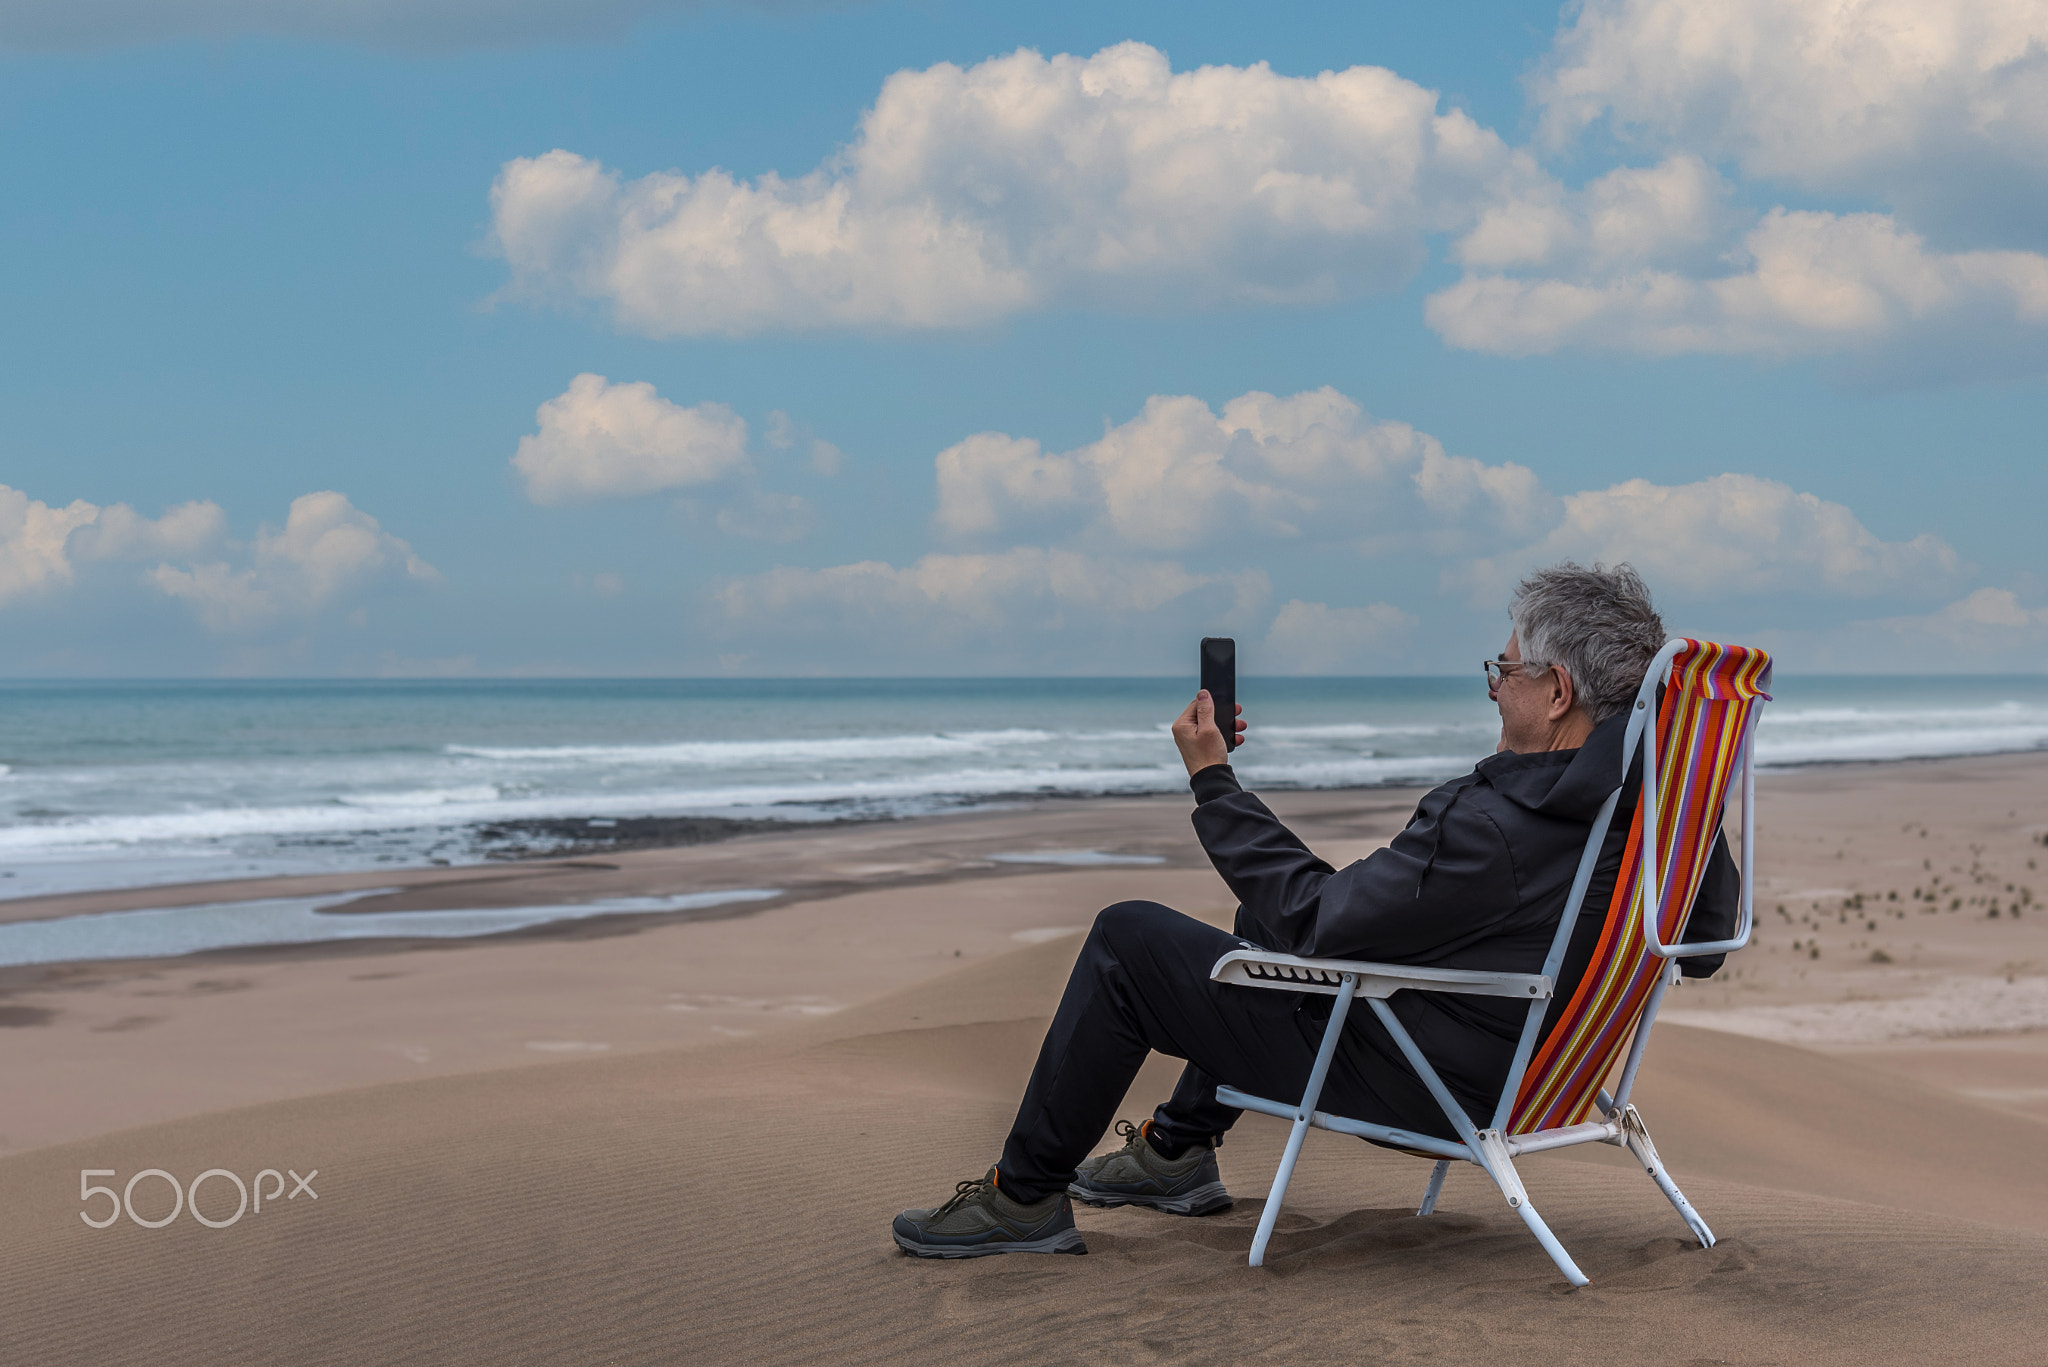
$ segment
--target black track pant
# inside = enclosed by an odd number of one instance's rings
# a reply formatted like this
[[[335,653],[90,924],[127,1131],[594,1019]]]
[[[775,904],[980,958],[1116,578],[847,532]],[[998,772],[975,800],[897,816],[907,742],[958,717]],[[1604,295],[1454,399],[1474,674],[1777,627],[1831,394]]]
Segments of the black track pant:
[[[1218,1082],[1292,1104],[1305,1089],[1333,998],[1217,984],[1207,976],[1222,953],[1251,945],[1255,931],[1241,916],[1236,936],[1157,904],[1132,900],[1102,910],[1085,942],[1045,1040],[999,1164],[1001,1190],[1027,1202],[1066,1188],[1080,1162],[1099,1141],[1150,1050],[1188,1061],[1172,1097],[1154,1112],[1154,1132],[1173,1145],[1221,1137],[1242,1113],[1215,1101]],[[1318,1108],[1358,1119],[1448,1137],[1450,1125],[1373,1014],[1360,1001],[1349,1017]]]

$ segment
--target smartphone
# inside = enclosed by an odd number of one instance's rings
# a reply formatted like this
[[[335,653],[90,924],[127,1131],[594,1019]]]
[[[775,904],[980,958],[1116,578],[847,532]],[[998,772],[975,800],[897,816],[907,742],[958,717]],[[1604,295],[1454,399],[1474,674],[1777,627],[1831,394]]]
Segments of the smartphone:
[[[1227,751],[1238,747],[1236,699],[1235,645],[1234,638],[1202,638],[1200,650],[1200,687],[1209,692],[1214,704],[1216,723],[1226,739]]]

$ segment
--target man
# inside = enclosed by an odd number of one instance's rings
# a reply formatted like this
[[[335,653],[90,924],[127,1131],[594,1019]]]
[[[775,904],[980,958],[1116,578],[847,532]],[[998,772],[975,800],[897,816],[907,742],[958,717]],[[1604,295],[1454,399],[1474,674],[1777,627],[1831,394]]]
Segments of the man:
[[[1253,946],[1302,955],[1509,972],[1540,972],[1597,809],[1619,783],[1629,813],[1640,782],[1640,761],[1625,772],[1621,745],[1630,704],[1666,633],[1634,569],[1564,564],[1536,572],[1517,587],[1506,649],[1485,667],[1502,726],[1498,749],[1471,772],[1428,793],[1392,844],[1339,872],[1317,858],[1255,797],[1239,788],[1206,691],[1172,726],[1197,802],[1192,821],[1207,855],[1240,902],[1232,935],[1151,902],[1121,902],[1102,911],[1081,950],[997,1166],[938,1208],[905,1210],[892,1225],[897,1244],[916,1256],[955,1257],[1014,1252],[1085,1252],[1069,1199],[1197,1216],[1230,1205],[1214,1152],[1240,1112],[1215,1100],[1219,1082],[1281,1098],[1302,1093],[1330,1010],[1330,997],[1228,988],[1207,978],[1222,953]],[[1503,1087],[1526,1009],[1507,999],[1404,991],[1388,1003],[1469,1115],[1486,1117]],[[1348,1019],[1322,1095],[1324,1108],[1341,1115],[1450,1138],[1450,1124],[1375,1016],[1359,1012]],[[1567,950],[1551,1012],[1562,1012],[1596,948],[1629,825],[1623,818],[1612,825]],[[1150,1050],[1188,1060],[1174,1094],[1142,1125],[1118,1122],[1123,1148],[1087,1159]],[[1735,920],[1737,874],[1724,839],[1718,842],[1683,937],[1695,942],[1729,937]],[[1710,976],[1722,962],[1718,956],[1679,960],[1687,976]]]

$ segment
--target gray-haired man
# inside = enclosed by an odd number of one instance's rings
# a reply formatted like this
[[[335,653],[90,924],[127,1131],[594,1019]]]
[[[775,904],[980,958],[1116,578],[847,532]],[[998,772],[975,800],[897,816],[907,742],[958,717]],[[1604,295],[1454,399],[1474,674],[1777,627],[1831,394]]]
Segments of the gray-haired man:
[[[1338,872],[1314,856],[1257,798],[1238,787],[1207,693],[1199,694],[1172,727],[1197,802],[1192,820],[1205,851],[1241,903],[1231,935],[1153,902],[1122,902],[1101,912],[1080,952],[998,1164],[937,1208],[904,1211],[892,1225],[897,1244],[920,1257],[1084,1250],[1069,1197],[1100,1205],[1135,1204],[1192,1216],[1230,1205],[1214,1150],[1240,1113],[1214,1099],[1218,1083],[1283,1097],[1302,1090],[1330,1009],[1327,997],[1232,990],[1207,978],[1221,954],[1246,944],[1300,955],[1518,972],[1540,970],[1596,811],[1619,782],[1626,811],[1641,775],[1623,770],[1622,741],[1627,705],[1666,635],[1645,586],[1630,566],[1585,569],[1567,562],[1524,579],[1511,605],[1512,635],[1485,672],[1502,721],[1497,753],[1427,795],[1390,845]],[[1402,992],[1389,1003],[1467,1112],[1485,1116],[1505,1079],[1523,1016],[1517,1006],[1493,998]],[[1360,1119],[1451,1138],[1450,1125],[1374,1016],[1350,1019],[1323,1093],[1326,1109]],[[1153,1050],[1188,1060],[1174,1095],[1141,1125],[1119,1124],[1123,1148],[1087,1159],[1149,1051]],[[1627,834],[1619,821],[1606,840],[1560,975],[1555,1013],[1568,1001],[1595,948]],[[1687,924],[1686,940],[1726,939],[1733,929],[1738,878],[1724,840],[1718,844]],[[1719,956],[1680,960],[1687,976],[1710,976]]]

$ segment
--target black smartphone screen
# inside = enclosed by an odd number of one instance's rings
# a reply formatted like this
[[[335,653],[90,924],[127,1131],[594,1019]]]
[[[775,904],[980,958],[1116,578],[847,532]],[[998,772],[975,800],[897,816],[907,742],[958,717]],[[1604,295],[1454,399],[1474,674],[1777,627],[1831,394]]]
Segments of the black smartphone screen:
[[[1202,638],[1200,652],[1200,687],[1209,692],[1214,704],[1216,723],[1226,739],[1227,750],[1234,750],[1238,744],[1236,728],[1236,694],[1235,645],[1234,638]]]

